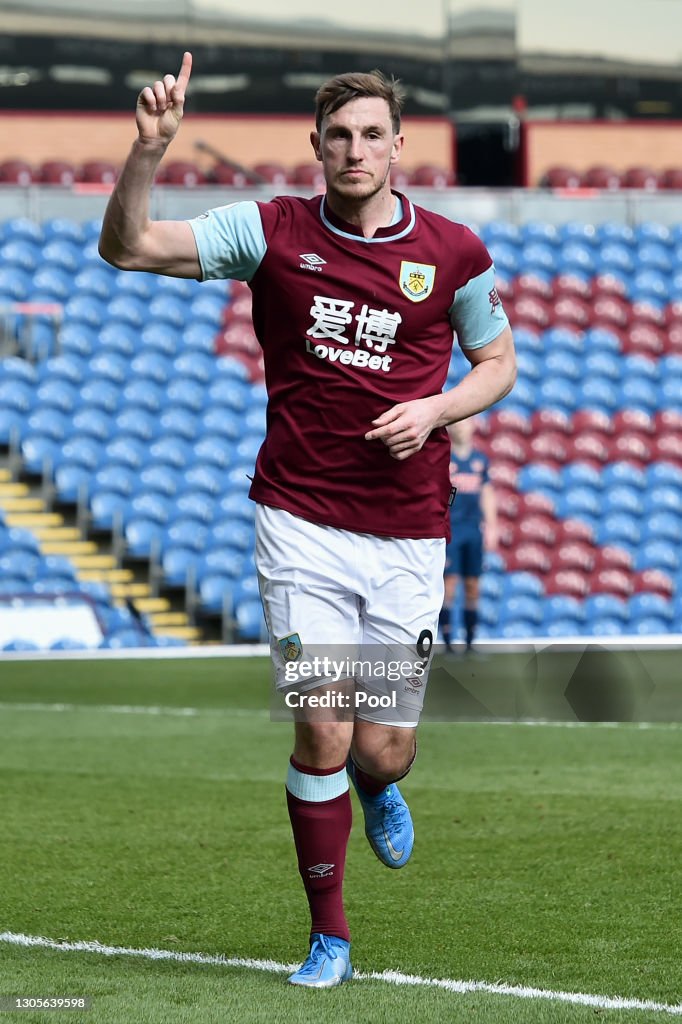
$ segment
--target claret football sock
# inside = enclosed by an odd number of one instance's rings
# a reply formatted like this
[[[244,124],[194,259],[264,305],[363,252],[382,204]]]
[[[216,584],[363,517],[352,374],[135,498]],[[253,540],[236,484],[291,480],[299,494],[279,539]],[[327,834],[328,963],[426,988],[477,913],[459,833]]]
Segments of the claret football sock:
[[[311,918],[311,933],[337,937],[349,941],[350,935],[344,911],[342,890],[347,845],[352,823],[352,810],[345,762],[342,766],[326,770],[315,769],[301,764],[292,757],[286,783],[288,807],[298,859],[298,865],[310,908]]]

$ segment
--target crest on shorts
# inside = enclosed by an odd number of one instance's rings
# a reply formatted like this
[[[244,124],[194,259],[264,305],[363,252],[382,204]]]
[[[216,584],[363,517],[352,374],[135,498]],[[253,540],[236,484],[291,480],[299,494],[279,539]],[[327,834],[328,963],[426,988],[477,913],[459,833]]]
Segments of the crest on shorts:
[[[302,654],[302,644],[298,633],[294,633],[278,640],[278,646],[283,658],[285,662],[292,662],[298,660]]]
[[[414,302],[420,302],[427,298],[432,292],[435,278],[436,266],[405,261],[401,261],[399,280],[401,290],[406,297]]]

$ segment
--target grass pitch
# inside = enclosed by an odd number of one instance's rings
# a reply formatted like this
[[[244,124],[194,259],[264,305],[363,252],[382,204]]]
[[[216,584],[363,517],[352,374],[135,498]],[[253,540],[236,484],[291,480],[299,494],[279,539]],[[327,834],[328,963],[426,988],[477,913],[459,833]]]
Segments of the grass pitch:
[[[458,979],[655,1003],[660,1009],[614,1008],[485,991],[462,992],[364,977],[327,993],[286,987],[284,971],[21,946],[0,940],[0,995],[84,995],[92,998],[92,1010],[66,1013],[66,1019],[100,1024],[250,1022],[492,1022],[496,1023],[662,1021],[682,1015],[682,923],[678,907],[682,878],[682,731],[674,725],[563,726],[426,722],[420,729],[419,761],[403,788],[412,808],[417,837],[413,859],[402,872],[386,871],[365,843],[357,801],[346,875],[346,900],[353,937],[353,965],[362,973],[397,971],[422,979]],[[309,920],[285,809],[283,785],[292,729],[268,717],[270,667],[261,659],[5,662],[0,665],[0,932],[144,950],[152,949],[274,961],[279,967],[303,959]],[[0,1019],[54,1023],[63,1014],[0,1012]]]

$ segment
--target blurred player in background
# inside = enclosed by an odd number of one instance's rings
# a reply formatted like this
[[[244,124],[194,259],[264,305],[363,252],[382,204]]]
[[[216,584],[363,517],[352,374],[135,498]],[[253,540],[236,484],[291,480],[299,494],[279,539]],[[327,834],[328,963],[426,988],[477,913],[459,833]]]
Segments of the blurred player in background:
[[[156,170],[180,123],[192,57],[186,52],[177,81],[171,74],[142,90],[137,103],[137,138],[119,177],[104,218],[99,252],[116,267],[190,278],[233,278],[247,281],[252,292],[254,328],[263,350],[268,400],[267,435],[258,457],[250,495],[256,502],[256,563],[278,686],[291,662],[299,661],[309,646],[405,648],[426,664],[442,603],[449,492],[447,424],[485,409],[511,391],[516,373],[511,331],[495,289],[492,261],[485,247],[468,229],[418,207],[390,188],[389,172],[401,155],[400,92],[379,73],[339,75],[321,87],[316,96],[316,126],[310,139],[327,181],[327,194],[313,198],[278,197],[269,202],[240,202],[213,209],[191,221],[151,221],[148,200]],[[351,827],[350,775],[364,810],[366,835],[376,856],[390,868],[402,868],[412,853],[414,826],[397,784],[413,764],[425,679],[405,678],[391,687],[400,694],[401,722],[359,714],[343,720],[311,714],[295,724],[295,740],[286,783],[287,804],[312,921],[308,958],[289,980],[298,986],[331,987],[351,978],[350,937],[342,896],[346,849]],[[444,393],[455,329],[472,368],[452,391]],[[322,675],[312,681],[324,694],[330,678]],[[366,682],[354,676],[347,681],[354,687]]]
[[[439,618],[441,634],[448,648],[453,649],[451,611],[459,581],[463,579],[464,589],[463,622],[465,638],[465,653],[471,653],[476,630],[480,577],[483,570],[484,550],[495,551],[498,544],[497,508],[494,490],[489,478],[487,457],[473,446],[475,420],[470,418],[449,425],[447,429],[451,442],[450,480],[457,493],[450,509],[451,539],[446,548],[444,605]]]

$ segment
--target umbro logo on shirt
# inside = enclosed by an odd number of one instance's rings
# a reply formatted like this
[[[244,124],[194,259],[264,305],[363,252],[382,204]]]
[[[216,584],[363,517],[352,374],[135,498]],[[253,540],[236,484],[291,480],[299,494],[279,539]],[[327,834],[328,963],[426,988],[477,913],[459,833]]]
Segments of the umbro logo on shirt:
[[[300,254],[299,257],[302,261],[299,268],[317,272],[322,272],[322,266],[326,265],[326,261],[321,257],[315,253],[309,253],[305,254]]]

